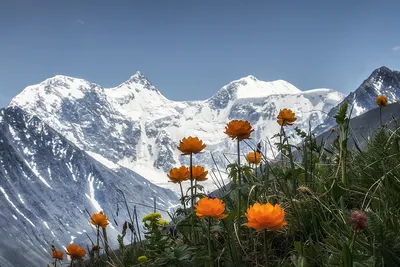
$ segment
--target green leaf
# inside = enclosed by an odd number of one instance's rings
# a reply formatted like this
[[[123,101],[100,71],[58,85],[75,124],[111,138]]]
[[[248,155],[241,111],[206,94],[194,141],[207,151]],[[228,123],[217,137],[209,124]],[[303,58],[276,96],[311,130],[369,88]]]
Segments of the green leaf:
[[[351,253],[349,248],[347,244],[344,244],[342,251],[342,257],[341,266],[344,267],[353,267],[352,253]]]

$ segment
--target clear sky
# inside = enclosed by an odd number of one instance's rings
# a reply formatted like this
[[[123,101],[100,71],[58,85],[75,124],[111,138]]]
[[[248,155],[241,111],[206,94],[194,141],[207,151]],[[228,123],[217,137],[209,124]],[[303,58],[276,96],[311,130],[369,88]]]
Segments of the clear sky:
[[[62,74],[86,79],[106,87],[115,86],[126,80],[138,70],[142,71],[161,91],[167,97],[174,100],[196,100],[209,98],[221,87],[231,81],[251,74],[262,80],[284,79],[303,90],[323,87],[336,89],[346,93],[354,90],[374,69],[384,65],[400,71],[400,1],[352,0],[341,1],[257,0],[200,0],[126,0],[36,0],[1,0],[0,5],[0,106],[4,106],[27,85],[34,84],[57,74]]]

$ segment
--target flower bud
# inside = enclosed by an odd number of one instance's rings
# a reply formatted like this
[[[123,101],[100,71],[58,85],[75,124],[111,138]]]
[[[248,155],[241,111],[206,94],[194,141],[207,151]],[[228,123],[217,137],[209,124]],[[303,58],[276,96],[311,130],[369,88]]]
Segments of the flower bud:
[[[358,232],[366,228],[367,228],[367,218],[364,212],[360,211],[355,211],[353,212],[352,212],[350,220],[352,229],[354,232]]]

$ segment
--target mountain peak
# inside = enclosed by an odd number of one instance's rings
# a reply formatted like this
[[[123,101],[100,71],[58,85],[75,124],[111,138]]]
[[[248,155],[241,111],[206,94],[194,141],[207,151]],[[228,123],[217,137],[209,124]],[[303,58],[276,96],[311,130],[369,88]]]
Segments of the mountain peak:
[[[142,73],[142,72],[138,71],[132,76],[131,77],[131,78],[140,79],[146,79],[145,75]]]
[[[158,92],[158,90],[146,77],[142,72],[138,71],[136,73],[129,78],[126,82],[122,83],[119,87],[126,85],[131,86],[129,85],[136,84],[140,84],[142,87],[151,91],[155,91]]]
[[[143,73],[139,71],[136,72],[136,73],[129,78],[126,82],[127,83],[142,83],[140,82],[145,83],[150,83]]]
[[[68,83],[73,82],[89,83],[89,82],[83,79],[79,78],[72,77],[70,76],[57,74],[57,75],[54,76],[46,79],[42,82],[40,83],[45,83],[49,84],[60,82]]]
[[[258,80],[255,76],[251,75],[249,75],[240,79],[241,80],[247,80],[258,81]]]
[[[377,78],[388,77],[399,76],[400,74],[400,72],[398,71],[392,70],[389,68],[385,66],[382,66],[382,67],[375,69],[372,73],[367,80],[371,80],[372,79],[376,80]]]

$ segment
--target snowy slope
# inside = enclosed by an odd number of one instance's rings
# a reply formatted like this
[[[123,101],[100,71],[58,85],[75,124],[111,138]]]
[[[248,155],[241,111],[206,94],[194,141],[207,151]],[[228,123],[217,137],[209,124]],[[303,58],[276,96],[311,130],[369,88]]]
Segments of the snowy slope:
[[[21,267],[46,266],[50,257],[50,246],[52,242],[59,249],[73,241],[84,247],[90,244],[86,234],[94,238],[93,228],[88,220],[88,216],[85,210],[92,213],[102,210],[109,216],[111,225],[108,229],[109,239],[113,248],[117,247],[117,234],[121,232],[121,225],[129,218],[125,209],[120,207],[117,215],[117,202],[123,199],[117,191],[119,189],[123,191],[131,208],[137,203],[151,204],[156,196],[158,209],[167,209],[178,202],[176,194],[171,191],[155,186],[139,175],[125,168],[109,169],[72,144],[36,117],[27,114],[18,108],[0,109],[0,227],[2,234],[0,241],[0,267],[16,266]],[[152,208],[138,206],[138,215],[141,219],[147,212],[152,212]],[[103,163],[108,164],[108,160]]]
[[[180,156],[176,147],[181,138],[191,135],[200,137],[207,145],[207,152],[196,158],[197,164],[204,164],[210,169],[215,166],[208,152],[214,152],[218,163],[223,169],[226,164],[223,154],[233,150],[233,143],[223,134],[226,123],[232,119],[242,119],[249,120],[255,129],[252,142],[255,143],[270,138],[280,130],[276,122],[276,116],[281,108],[290,108],[295,111],[298,118],[296,126],[308,130],[309,121],[313,129],[325,120],[327,112],[339,103],[344,97],[341,93],[328,89],[316,89],[303,92],[287,82],[281,80],[269,82],[261,81],[252,76],[248,76],[230,83],[223,87],[212,97],[203,101],[172,101],[165,98],[157,88],[149,82],[143,74],[138,72],[125,82],[114,88],[107,88],[79,79],[63,76],[56,76],[36,85],[30,86],[12,100],[9,106],[17,106],[30,113],[36,115],[80,148],[94,154],[111,168],[122,166],[137,172],[151,181],[159,185],[176,189],[174,185],[168,182],[165,174],[171,168],[187,163],[187,158]],[[269,156],[273,156],[273,151],[268,148],[266,152]],[[299,141],[294,138],[293,142]]]

